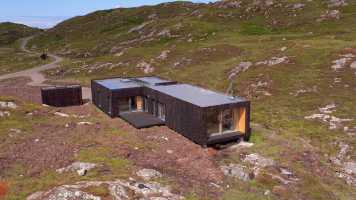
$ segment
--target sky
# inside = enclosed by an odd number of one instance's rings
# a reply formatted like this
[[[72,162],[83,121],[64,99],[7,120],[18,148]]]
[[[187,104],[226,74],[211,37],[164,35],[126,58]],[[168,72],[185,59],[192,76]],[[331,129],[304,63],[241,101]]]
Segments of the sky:
[[[49,28],[66,19],[76,16],[83,15],[98,10],[108,9],[122,7],[135,7],[145,5],[153,5],[173,0],[1,0],[0,7],[0,22],[11,22],[20,23],[35,27],[45,28]],[[190,0],[194,2],[209,2],[215,0]]]

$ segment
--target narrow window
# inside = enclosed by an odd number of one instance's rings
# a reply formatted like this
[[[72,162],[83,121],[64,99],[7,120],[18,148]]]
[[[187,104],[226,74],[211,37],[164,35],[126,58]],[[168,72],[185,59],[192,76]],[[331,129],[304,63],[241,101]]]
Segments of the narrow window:
[[[157,106],[157,115],[161,120],[165,121],[166,117],[166,112],[165,105],[161,103],[158,103]]]

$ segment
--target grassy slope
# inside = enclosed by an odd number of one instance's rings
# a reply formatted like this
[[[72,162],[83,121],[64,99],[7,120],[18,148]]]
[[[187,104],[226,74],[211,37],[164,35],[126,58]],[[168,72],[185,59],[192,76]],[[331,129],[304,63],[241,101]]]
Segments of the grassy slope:
[[[23,52],[20,48],[20,44],[19,39],[25,37],[31,36],[40,32],[40,29],[32,28],[24,25],[11,23],[0,23],[0,75],[22,70],[30,68],[47,63],[41,60],[37,54],[30,54]]]
[[[293,156],[301,155],[308,150],[305,144],[309,143],[315,148],[314,152],[318,157],[320,167],[332,172],[333,168],[328,165],[328,158],[339,150],[334,141],[345,141],[355,149],[356,145],[355,139],[347,135],[341,130],[329,130],[327,126],[315,121],[307,121],[303,117],[317,112],[317,108],[333,102],[338,106],[336,116],[343,118],[351,118],[355,116],[356,108],[354,101],[356,96],[352,89],[356,87],[355,78],[351,70],[346,69],[336,75],[330,68],[331,63],[345,47],[356,47],[356,27],[350,25],[356,23],[356,4],[351,2],[349,6],[341,8],[342,18],[336,21],[315,22],[317,18],[328,9],[324,1],[318,0],[311,2],[303,1],[307,6],[295,12],[284,7],[298,1],[282,1],[283,8],[254,8],[247,12],[246,7],[253,7],[244,1],[242,8],[218,8],[214,6],[178,3],[131,9],[119,9],[95,12],[87,16],[74,18],[59,25],[32,41],[39,50],[46,48],[59,52],[69,52],[61,70],[49,72],[54,78],[63,76],[69,80],[78,79],[87,84],[91,78],[124,75],[144,75],[136,66],[137,62],[155,60],[151,63],[155,68],[154,74],[180,81],[188,82],[223,91],[228,87],[227,72],[242,61],[260,61],[275,56],[289,56],[294,64],[283,64],[271,67],[261,66],[253,67],[236,77],[236,90],[240,95],[247,96],[247,88],[260,80],[272,82],[268,90],[273,96],[266,96],[255,94],[248,98],[252,101],[252,122],[268,127],[269,131],[263,128],[255,127],[252,140],[256,143],[254,150],[264,155],[272,157],[295,171],[303,180],[295,190],[297,194],[288,193],[286,198],[299,195],[307,199],[351,199],[355,194],[355,190],[334,177],[318,177],[308,166],[309,161],[301,162],[293,160]],[[246,198],[251,199],[264,199],[263,190],[272,188],[273,182],[257,180],[250,184],[234,182],[232,188],[226,194],[226,199]],[[122,43],[147,35],[152,32],[156,33],[168,28],[176,38],[155,36],[151,41],[134,41],[129,45]],[[130,29],[150,20],[149,16],[157,13],[158,19],[144,27],[141,34],[137,32],[127,33]],[[301,89],[308,89],[314,86],[318,88],[317,93],[309,93],[296,97],[289,94]],[[94,69],[90,70],[89,67],[97,63],[101,64],[109,62],[120,65],[119,67]],[[162,51],[168,49],[172,51],[166,60],[162,61],[155,59]],[[206,55],[199,50],[206,47],[215,48],[219,52]],[[128,48],[122,56],[114,56],[118,51],[112,51],[113,47]],[[184,64],[180,67],[173,67],[174,63],[186,59],[193,59],[190,63]],[[343,83],[330,88],[335,77],[342,78]],[[237,158],[230,157],[228,161],[239,162]],[[284,52],[278,50],[284,46],[289,48]],[[348,126],[356,126],[354,122]],[[272,24],[277,19],[277,25]],[[192,42],[187,41],[192,37]],[[348,88],[343,86],[349,84]]]
[[[25,25],[12,23],[8,22],[4,22],[6,23],[0,23],[0,46],[10,45],[11,44],[17,40],[24,37],[33,35],[41,31],[40,29],[29,27]]]

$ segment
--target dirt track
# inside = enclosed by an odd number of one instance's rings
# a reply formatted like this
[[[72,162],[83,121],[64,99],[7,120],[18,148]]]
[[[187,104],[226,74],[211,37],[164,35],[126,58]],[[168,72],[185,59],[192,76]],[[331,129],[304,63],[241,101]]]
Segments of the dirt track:
[[[58,67],[58,63],[62,62],[63,58],[53,54],[49,54],[47,55],[51,58],[55,60],[54,61],[48,64],[43,65],[39,66],[29,69],[17,72],[4,75],[0,76],[0,81],[2,80],[15,78],[20,77],[29,77],[32,81],[28,82],[27,85],[32,86],[49,86],[48,84],[44,84],[44,83],[47,79],[46,78],[41,72]],[[21,39],[21,44],[20,46],[21,50],[27,53],[36,54],[36,53],[31,51],[26,48],[28,41],[32,39],[35,36],[30,36],[32,37],[28,37]],[[91,92],[90,88],[83,87],[83,98],[86,99],[91,99]]]

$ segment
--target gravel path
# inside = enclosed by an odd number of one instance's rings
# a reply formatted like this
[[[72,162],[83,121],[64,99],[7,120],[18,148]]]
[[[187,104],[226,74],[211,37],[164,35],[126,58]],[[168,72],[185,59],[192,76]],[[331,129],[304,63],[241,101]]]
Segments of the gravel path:
[[[32,86],[51,86],[47,84],[42,83],[47,80],[46,77],[40,72],[58,67],[58,63],[62,62],[63,58],[53,54],[49,54],[47,55],[51,58],[55,60],[54,61],[48,64],[43,65],[39,66],[29,69],[13,73],[7,74],[0,76],[0,81],[2,80],[14,78],[19,77],[27,77],[31,78],[31,82],[27,83],[27,85]],[[28,37],[21,39],[21,43],[20,46],[21,50],[27,53],[36,54],[36,53],[31,51],[26,48],[27,43],[35,36],[30,36],[32,37]],[[91,99],[91,89],[86,87],[83,87],[83,98],[86,99]]]

